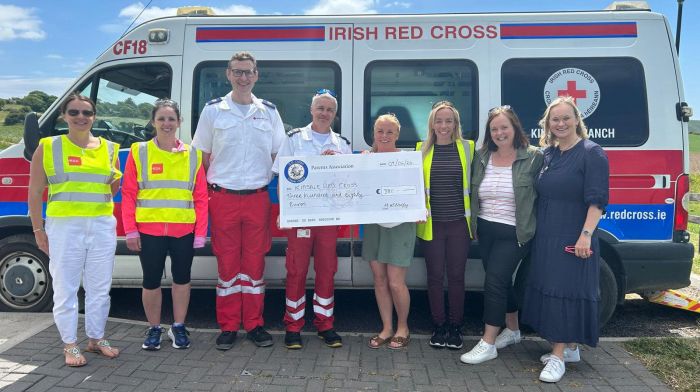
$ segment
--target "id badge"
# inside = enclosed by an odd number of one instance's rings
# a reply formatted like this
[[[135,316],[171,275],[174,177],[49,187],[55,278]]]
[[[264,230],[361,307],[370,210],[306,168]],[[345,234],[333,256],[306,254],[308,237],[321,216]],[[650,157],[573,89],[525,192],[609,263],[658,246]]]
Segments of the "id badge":
[[[297,229],[297,238],[310,238],[310,229]]]

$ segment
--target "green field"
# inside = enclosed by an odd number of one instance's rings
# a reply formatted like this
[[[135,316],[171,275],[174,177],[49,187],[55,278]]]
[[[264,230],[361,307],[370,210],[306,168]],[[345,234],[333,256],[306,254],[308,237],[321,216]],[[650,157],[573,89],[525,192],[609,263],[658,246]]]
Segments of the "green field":
[[[693,153],[700,153],[700,134],[689,134],[689,140],[690,152]]]
[[[0,150],[1,150],[13,144],[18,142],[22,137],[23,129],[23,124],[17,124],[9,126],[3,125],[9,109],[14,109],[18,108],[18,105],[8,105],[2,109],[4,110],[0,110]]]

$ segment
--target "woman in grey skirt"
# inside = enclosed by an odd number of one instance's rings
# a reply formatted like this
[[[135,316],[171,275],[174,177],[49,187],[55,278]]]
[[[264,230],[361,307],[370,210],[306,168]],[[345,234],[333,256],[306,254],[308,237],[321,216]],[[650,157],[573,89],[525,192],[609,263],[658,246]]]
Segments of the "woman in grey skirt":
[[[391,349],[399,349],[407,346],[410,340],[409,331],[407,321],[410,305],[410,295],[405,281],[406,271],[412,261],[416,235],[416,225],[413,221],[404,223],[374,224],[364,224],[363,248],[362,255],[364,260],[369,261],[374,277],[375,294],[383,326],[382,331],[370,339],[368,343],[369,348],[377,349],[384,345]],[[395,145],[399,137],[400,123],[394,114],[385,114],[378,117],[374,125],[374,141],[371,152],[377,153],[401,151]],[[393,329],[393,309],[396,310],[398,320],[396,330]]]

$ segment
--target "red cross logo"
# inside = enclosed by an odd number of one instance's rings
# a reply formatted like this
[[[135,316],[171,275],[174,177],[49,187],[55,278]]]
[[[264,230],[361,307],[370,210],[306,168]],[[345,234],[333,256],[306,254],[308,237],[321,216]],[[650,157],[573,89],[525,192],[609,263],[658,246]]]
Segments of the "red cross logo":
[[[573,98],[575,104],[577,98],[586,98],[587,96],[586,90],[576,90],[576,81],[567,81],[567,86],[566,90],[557,90],[558,96],[569,96]]]

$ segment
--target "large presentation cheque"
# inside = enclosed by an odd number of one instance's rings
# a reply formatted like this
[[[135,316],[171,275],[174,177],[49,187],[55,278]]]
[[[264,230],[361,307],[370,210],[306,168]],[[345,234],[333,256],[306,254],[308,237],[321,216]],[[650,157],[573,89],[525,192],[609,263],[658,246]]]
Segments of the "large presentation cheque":
[[[425,220],[426,215],[421,152],[398,152],[394,153],[350,154],[298,157],[281,157],[279,178],[280,226],[284,228],[374,223],[412,222]]]

